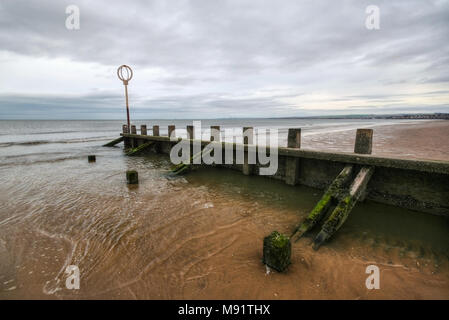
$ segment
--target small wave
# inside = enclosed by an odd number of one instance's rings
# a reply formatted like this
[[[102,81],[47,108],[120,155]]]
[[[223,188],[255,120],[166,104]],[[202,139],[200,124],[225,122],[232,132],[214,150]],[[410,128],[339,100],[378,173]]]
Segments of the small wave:
[[[75,156],[70,156],[58,158],[46,159],[41,160],[25,161],[12,162],[0,163],[0,167],[4,167],[13,166],[23,165],[24,166],[37,164],[42,163],[53,163],[77,159],[82,159],[86,157],[83,155],[77,155]]]
[[[50,144],[76,143],[92,142],[97,141],[104,141],[113,138],[106,136],[102,136],[104,137],[86,138],[81,138],[62,140],[40,140],[28,141],[12,142],[8,142],[0,143],[0,147],[21,146],[33,145]]]

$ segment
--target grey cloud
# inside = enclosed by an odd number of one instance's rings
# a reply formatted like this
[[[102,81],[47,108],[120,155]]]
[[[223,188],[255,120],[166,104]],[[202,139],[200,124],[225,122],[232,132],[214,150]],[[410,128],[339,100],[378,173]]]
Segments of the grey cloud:
[[[375,84],[383,91],[376,94],[356,93],[352,97],[342,92],[341,97],[333,100],[343,102],[358,98],[385,105],[400,103],[399,96],[389,91],[389,85],[404,86],[426,84],[444,84],[448,82],[449,66],[449,1],[373,0],[351,1],[283,1],[265,0],[256,2],[251,0],[141,1],[124,2],[63,0],[57,1],[1,0],[0,5],[0,50],[33,57],[66,58],[75,61],[96,63],[107,66],[115,66],[125,63],[132,65],[137,73],[145,68],[158,68],[167,73],[147,81],[162,87],[161,91],[150,98],[143,91],[133,96],[137,113],[154,112],[169,118],[172,112],[185,112],[187,106],[189,114],[216,113],[259,116],[294,115],[311,112],[281,101],[285,98],[298,96],[312,92],[330,91],[339,94],[342,84],[348,86],[363,83],[367,92]],[[21,105],[24,111],[31,105],[42,109],[43,115],[52,106],[58,105],[70,114],[89,105],[100,110],[119,110],[124,102],[121,93],[113,93],[67,96],[62,88],[57,97],[28,97],[3,93],[0,102],[2,115],[7,114],[5,103]],[[365,7],[372,4],[378,5],[381,10],[381,30],[371,32],[365,28]],[[81,12],[81,30],[70,31],[65,28],[65,7],[70,4],[78,5]],[[249,98],[254,92],[277,86],[292,88],[290,92],[282,94],[275,91],[271,96],[262,98]],[[18,88],[26,94],[27,88]]]

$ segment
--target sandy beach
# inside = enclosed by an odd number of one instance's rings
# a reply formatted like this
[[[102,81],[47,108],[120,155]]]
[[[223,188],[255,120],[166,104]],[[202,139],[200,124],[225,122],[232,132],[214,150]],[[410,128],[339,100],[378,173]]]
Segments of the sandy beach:
[[[398,157],[414,159],[449,160],[449,121],[445,120],[426,120],[394,125],[384,125],[368,127],[374,129],[373,138],[373,154],[376,155],[390,157]],[[304,148],[312,149],[329,150],[343,152],[352,152],[354,147],[355,137],[356,130],[348,130],[343,132],[312,135],[303,137],[303,144]]]

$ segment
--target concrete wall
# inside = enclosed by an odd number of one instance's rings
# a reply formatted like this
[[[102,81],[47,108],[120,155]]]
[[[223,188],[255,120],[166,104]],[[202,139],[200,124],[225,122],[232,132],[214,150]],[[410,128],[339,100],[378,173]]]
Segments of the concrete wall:
[[[309,150],[285,148],[279,148],[278,169],[275,175],[265,177],[269,178],[285,180],[287,174],[293,174],[285,168],[288,159],[299,159],[299,165],[296,179],[298,184],[324,189],[328,186],[343,168],[346,164],[354,164],[356,168],[354,175],[361,166],[368,165],[375,166],[375,171],[368,185],[366,198],[377,202],[384,203],[428,213],[449,216],[449,162],[443,161],[429,161],[394,158],[385,158],[367,155],[321,152]],[[157,146],[153,147],[153,151],[169,154],[172,146],[177,141],[170,141],[168,137],[159,137],[124,134],[125,138],[132,146],[137,146],[148,140],[157,141]],[[221,165],[230,169],[242,171],[242,165]],[[257,175],[259,171],[259,165],[255,164],[252,172]],[[203,146],[210,142],[202,141]],[[225,143],[216,142],[224,147]]]

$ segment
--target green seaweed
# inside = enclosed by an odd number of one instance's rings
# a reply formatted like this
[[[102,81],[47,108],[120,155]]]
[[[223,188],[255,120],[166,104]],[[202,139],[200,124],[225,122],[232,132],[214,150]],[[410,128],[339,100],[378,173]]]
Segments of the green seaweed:
[[[128,156],[132,156],[135,155],[153,144],[154,144],[154,141],[149,141],[151,142],[147,142],[135,148],[128,150],[127,150],[125,154]]]
[[[313,209],[309,214],[294,230],[291,237],[295,236],[297,240],[304,235],[307,231],[311,229],[323,218],[331,204],[332,198],[337,198],[338,194],[342,192],[341,190],[343,186],[349,178],[352,172],[352,165],[347,165],[343,169],[330,185],[322,197]]]
[[[178,175],[185,172],[189,169],[190,169],[193,164],[193,161],[199,157],[200,157],[213,150],[214,149],[208,148],[204,148],[203,150],[197,153],[190,158],[189,163],[182,163],[178,164],[173,167],[172,166],[171,173],[177,175]]]

